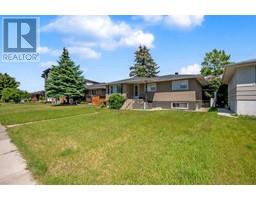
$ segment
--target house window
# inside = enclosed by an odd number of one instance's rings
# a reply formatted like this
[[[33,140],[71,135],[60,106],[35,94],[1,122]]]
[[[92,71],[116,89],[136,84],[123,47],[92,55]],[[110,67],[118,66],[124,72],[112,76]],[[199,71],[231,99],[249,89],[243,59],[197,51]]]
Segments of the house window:
[[[111,93],[122,93],[122,86],[120,85],[115,85],[111,86]]]
[[[156,89],[156,83],[150,83],[148,84],[147,85],[147,92],[156,92],[157,87]]]
[[[171,107],[173,108],[180,109],[188,109],[188,103],[180,102],[176,102],[172,103]]]
[[[172,90],[188,90],[188,80],[179,80],[177,81],[172,81]]]
[[[114,85],[113,88],[113,92],[111,93],[117,93],[117,85]]]

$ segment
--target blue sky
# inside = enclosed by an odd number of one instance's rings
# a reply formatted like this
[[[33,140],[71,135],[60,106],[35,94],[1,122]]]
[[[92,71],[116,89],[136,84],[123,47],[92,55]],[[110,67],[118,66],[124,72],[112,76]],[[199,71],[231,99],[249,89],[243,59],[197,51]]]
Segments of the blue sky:
[[[34,63],[4,63],[0,60],[0,72],[5,72],[15,77],[21,83],[20,88],[29,91],[43,90],[43,80],[41,76],[42,71],[56,62],[64,46],[70,50],[71,56],[75,63],[80,65],[86,78],[102,82],[106,82],[120,79],[127,78],[129,73],[129,67],[133,64],[134,56],[134,52],[139,44],[144,44],[151,48],[151,54],[160,67],[160,75],[168,74],[176,72],[183,73],[197,73],[200,69],[200,65],[205,53],[215,48],[224,50],[231,55],[231,60],[235,62],[248,59],[256,58],[256,16],[40,16],[40,47],[37,49],[40,53],[40,62]],[[2,24],[0,33],[2,38]],[[2,40],[1,38],[0,43],[2,47]]]

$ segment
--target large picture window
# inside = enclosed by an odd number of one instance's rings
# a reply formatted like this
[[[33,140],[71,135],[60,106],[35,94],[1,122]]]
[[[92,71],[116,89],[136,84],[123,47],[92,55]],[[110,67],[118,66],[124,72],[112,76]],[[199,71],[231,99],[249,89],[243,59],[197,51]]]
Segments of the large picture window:
[[[172,81],[172,90],[177,90],[175,91],[180,90],[188,90],[188,80],[180,80],[176,81]]]
[[[111,93],[122,93],[122,86],[120,85],[115,85],[111,86]]]
[[[156,89],[156,83],[148,83],[147,86],[147,92],[156,92],[157,87]]]

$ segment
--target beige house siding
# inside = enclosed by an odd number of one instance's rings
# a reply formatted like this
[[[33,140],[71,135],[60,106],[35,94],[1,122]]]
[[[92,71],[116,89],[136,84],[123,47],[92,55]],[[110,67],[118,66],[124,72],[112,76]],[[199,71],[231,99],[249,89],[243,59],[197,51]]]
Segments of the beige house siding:
[[[196,100],[202,100],[202,87],[199,82],[195,79],[190,79],[189,82],[189,90],[191,91],[195,91],[196,95]]]
[[[183,101],[191,101],[202,100],[202,88],[198,81],[195,79],[189,79],[188,82],[189,80],[188,86],[189,86],[188,90],[182,91],[172,91],[172,81],[160,82],[157,83],[157,92],[156,92],[153,94],[151,94],[153,102],[154,101]]]
[[[146,88],[145,84],[139,84],[139,93],[140,95],[139,96],[144,98],[145,96],[145,90],[146,90],[145,86]]]
[[[157,92],[166,92],[171,91],[171,81],[167,81],[165,82],[158,82],[157,85]]]
[[[132,98],[133,94],[133,85],[131,84],[124,84],[123,87],[123,94],[124,92],[127,96],[127,98]]]
[[[194,91],[178,91],[174,92],[158,92],[154,93],[153,100],[154,101],[196,101],[196,92]]]

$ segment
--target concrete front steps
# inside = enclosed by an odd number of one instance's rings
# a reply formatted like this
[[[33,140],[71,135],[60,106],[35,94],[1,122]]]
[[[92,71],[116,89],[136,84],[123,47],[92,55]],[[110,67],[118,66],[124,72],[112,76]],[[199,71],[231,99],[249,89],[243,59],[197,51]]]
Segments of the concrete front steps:
[[[152,109],[152,103],[145,102],[143,99],[126,99],[122,107],[121,106],[121,110],[125,110],[138,109]]]

